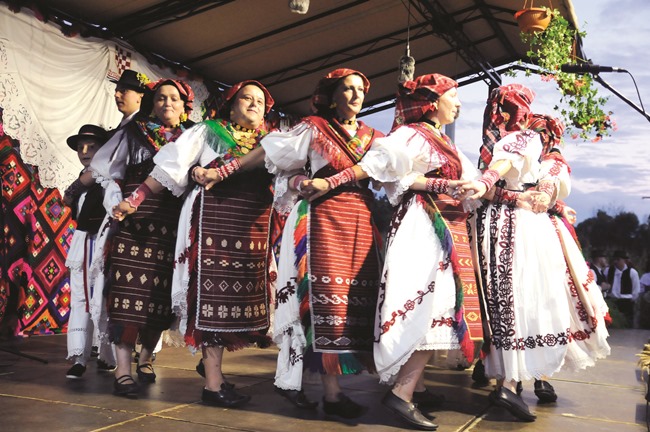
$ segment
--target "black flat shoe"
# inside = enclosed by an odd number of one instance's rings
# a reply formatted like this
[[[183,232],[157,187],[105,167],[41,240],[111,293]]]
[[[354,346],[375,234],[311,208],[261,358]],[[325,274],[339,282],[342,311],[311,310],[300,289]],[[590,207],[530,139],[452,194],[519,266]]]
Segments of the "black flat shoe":
[[[435,394],[431,392],[426,388],[423,392],[413,392],[412,403],[416,404],[420,408],[435,408],[441,406],[445,401],[444,395],[440,394]]]
[[[205,372],[205,366],[203,362],[203,359],[201,358],[195,369],[198,374],[204,378],[206,377]],[[226,381],[224,377],[224,383],[228,388],[232,389],[236,388],[234,384],[227,381]]]
[[[492,403],[496,405],[504,408],[517,418],[524,421],[531,422],[535,420],[536,416],[530,412],[528,407],[521,397],[505,387],[502,387],[490,393],[489,398]]]
[[[489,380],[485,373],[485,369],[481,359],[480,359],[475,363],[472,375],[472,379],[476,384],[477,386],[481,387],[489,385]]]
[[[432,431],[437,430],[438,425],[434,423],[423,415],[413,403],[406,402],[393,393],[390,389],[382,399],[382,404],[390,409],[410,425],[421,430],[427,430]]]
[[[552,385],[546,381],[540,380],[535,380],[534,387],[534,392],[538,399],[540,403],[551,403],[557,401],[557,396]]]
[[[367,407],[360,405],[353,401],[343,393],[339,393],[338,396],[339,399],[335,402],[329,402],[323,396],[323,409],[326,414],[331,415],[335,415],[347,419],[352,419],[360,417],[367,411]]]
[[[238,407],[250,401],[251,396],[239,394],[234,390],[229,388],[222,384],[221,386],[221,390],[217,391],[211,391],[204,388],[202,394],[202,402],[207,405],[226,407]]]
[[[151,363],[145,363],[137,366],[136,371],[138,376],[138,380],[143,383],[154,383],[156,379],[156,375],[154,371],[153,367]],[[144,370],[151,371],[149,372],[144,372]]]
[[[120,396],[136,396],[138,392],[138,386],[131,375],[124,375],[119,377],[114,380],[114,394]]]
[[[318,406],[318,402],[309,400],[306,396],[303,390],[287,390],[274,386],[275,392],[282,396],[293,404],[297,407],[303,409],[314,409]]]

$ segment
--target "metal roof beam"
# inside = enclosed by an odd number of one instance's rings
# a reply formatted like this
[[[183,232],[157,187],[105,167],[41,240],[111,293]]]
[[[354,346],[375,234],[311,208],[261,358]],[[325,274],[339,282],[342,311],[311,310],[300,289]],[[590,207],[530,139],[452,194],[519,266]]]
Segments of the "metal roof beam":
[[[417,61],[422,63],[452,54],[456,54],[456,50],[453,47],[445,51],[429,56],[417,59]],[[367,75],[367,78],[371,81],[376,78],[391,74],[395,74],[395,84],[397,88],[397,67],[384,70],[371,75]],[[281,104],[285,107],[305,101],[311,98],[311,95],[299,98],[283,103]],[[369,106],[375,105],[386,102],[394,98],[392,95],[391,96],[368,101]],[[494,39],[496,37],[492,35],[476,41],[477,45]]]
[[[168,0],[116,19],[105,24],[113,33],[128,40],[130,38],[147,31],[200,14],[215,8],[234,2],[234,0]]]
[[[433,30],[449,43],[449,45],[455,49],[460,57],[473,69],[480,71],[488,85],[501,85],[501,78],[490,64],[476,48],[475,44],[472,43],[463,32],[461,26],[455,21],[454,17],[445,10],[438,0],[410,0],[412,5],[419,11],[419,13],[429,21]]]
[[[346,47],[340,50],[332,52],[326,54],[261,76],[256,79],[262,82],[267,79],[277,75],[282,75],[278,80],[268,82],[268,86],[277,85],[298,78],[308,75],[319,70],[338,65],[341,61],[335,60],[327,62],[332,58],[340,55],[343,56],[347,53],[353,50],[358,51],[353,54],[346,54],[350,57],[358,58],[370,55],[398,45],[406,44],[406,39],[400,39],[390,43],[377,47],[377,43],[381,42],[387,39],[393,39],[400,34],[405,34],[407,29],[403,29],[388,34]],[[411,37],[411,41],[432,35],[432,32],[424,32]],[[302,70],[303,72],[287,77],[283,77],[288,71]],[[425,28],[429,23],[421,23],[411,28],[411,30]],[[307,66],[315,63],[319,63],[311,68],[307,68]],[[365,51],[359,53],[358,50],[365,47]]]
[[[352,3],[341,6],[313,16],[295,23],[295,22],[259,35],[213,51],[207,53],[190,59],[181,60],[181,63],[186,64],[191,64],[229,51],[255,42],[278,34],[290,30],[303,26],[315,21],[343,11],[347,11],[350,7],[354,7],[369,1],[370,0],[357,0]]]

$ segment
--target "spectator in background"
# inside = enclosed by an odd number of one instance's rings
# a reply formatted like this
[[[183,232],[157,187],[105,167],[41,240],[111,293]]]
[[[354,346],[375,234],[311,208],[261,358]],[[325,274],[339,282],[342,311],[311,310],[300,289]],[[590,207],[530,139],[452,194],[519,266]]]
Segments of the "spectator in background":
[[[619,250],[614,252],[613,258],[613,263],[607,270],[606,277],[607,281],[611,286],[611,290],[609,296],[620,311],[626,318],[625,326],[628,327],[633,324],[634,304],[639,296],[640,290],[639,276],[637,271],[627,264],[629,257],[625,251]]]
[[[635,314],[637,328],[650,329],[650,257],[645,264],[645,273],[640,278],[640,293],[636,303]]]
[[[608,283],[606,277],[606,270],[608,266],[607,258],[603,250],[594,250],[591,255],[592,261],[588,264],[593,273],[595,281],[600,288],[604,296],[611,288],[611,284]]]

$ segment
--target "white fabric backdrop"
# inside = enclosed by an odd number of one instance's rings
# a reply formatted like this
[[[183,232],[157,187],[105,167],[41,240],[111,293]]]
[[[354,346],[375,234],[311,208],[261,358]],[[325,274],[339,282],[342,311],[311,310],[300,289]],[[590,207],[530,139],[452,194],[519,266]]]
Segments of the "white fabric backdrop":
[[[76,179],[82,167],[75,152],[71,151],[66,143],[66,138],[77,133],[81,125],[89,123],[101,125],[107,128],[116,128],[122,116],[116,107],[113,98],[115,86],[106,76],[119,76],[126,60],[130,62],[130,69],[145,73],[152,81],[162,77],[177,78],[169,69],[162,69],[147,62],[144,57],[122,42],[93,38],[65,37],[55,24],[39,22],[28,9],[24,7],[18,15],[10,11],[5,4],[0,4],[0,105],[3,109],[4,133],[21,141],[21,157],[26,163],[38,166],[43,187],[57,187],[62,191]],[[201,81],[188,81],[196,94],[191,120],[200,121],[200,105],[208,96],[208,91]]]

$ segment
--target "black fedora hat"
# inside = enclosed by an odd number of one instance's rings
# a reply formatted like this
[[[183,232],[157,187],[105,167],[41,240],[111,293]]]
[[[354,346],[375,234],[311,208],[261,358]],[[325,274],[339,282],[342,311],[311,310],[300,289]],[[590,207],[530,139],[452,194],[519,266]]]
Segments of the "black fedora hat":
[[[603,257],[607,257],[606,253],[601,249],[596,249],[591,252],[591,258],[596,259],[594,258]]]
[[[143,93],[147,92],[146,84],[150,81],[145,75],[133,70],[128,69],[123,71],[122,75],[120,76],[119,80],[110,79],[110,81],[116,83],[116,85],[131,89],[137,92]]]
[[[75,151],[77,151],[77,146],[80,139],[89,139],[93,140],[100,146],[106,142],[108,138],[108,134],[106,130],[101,127],[94,125],[90,124],[86,124],[81,127],[78,134],[68,137],[66,141],[68,146]]]

